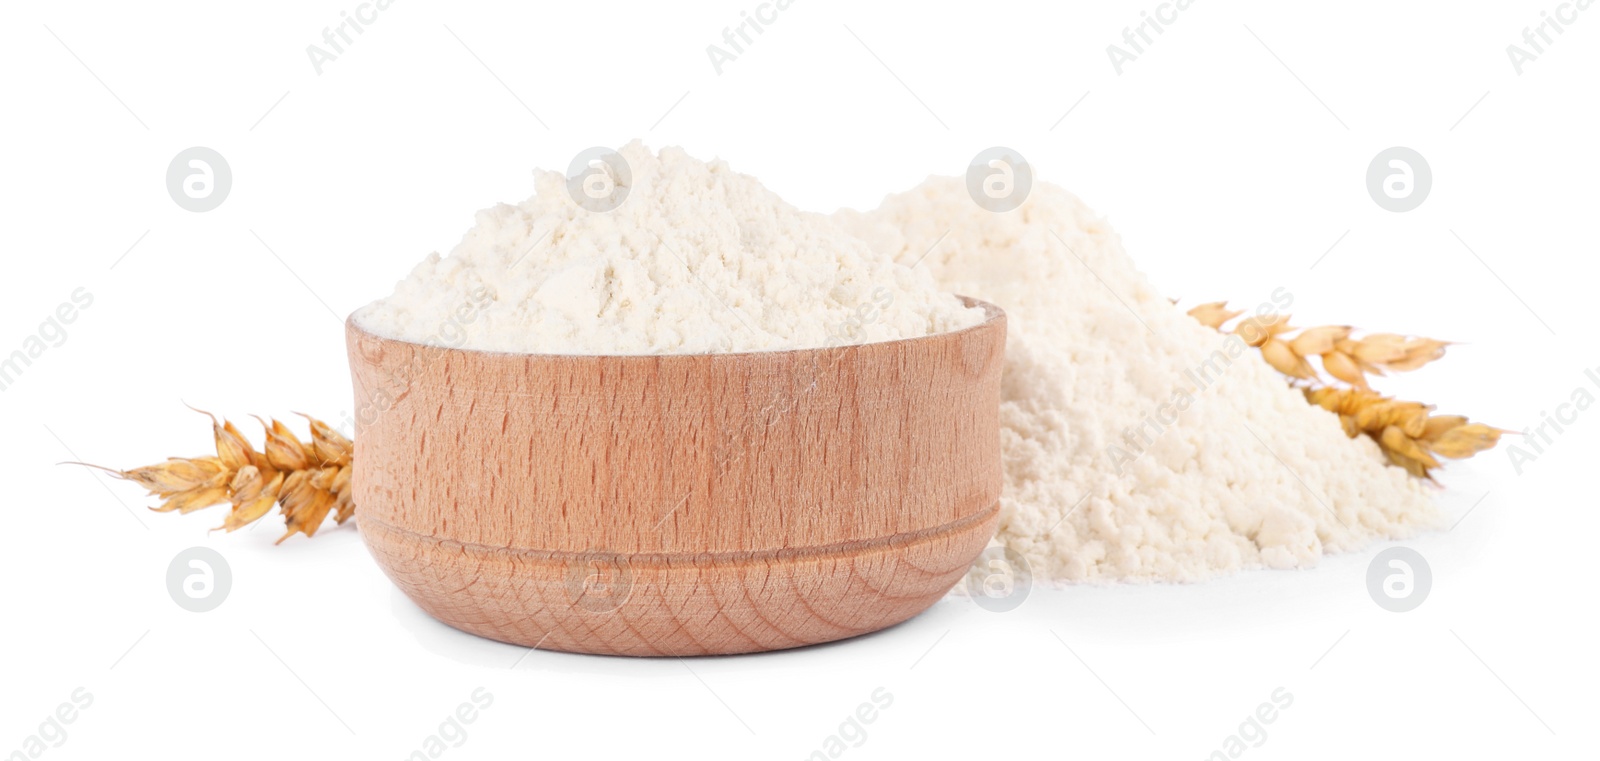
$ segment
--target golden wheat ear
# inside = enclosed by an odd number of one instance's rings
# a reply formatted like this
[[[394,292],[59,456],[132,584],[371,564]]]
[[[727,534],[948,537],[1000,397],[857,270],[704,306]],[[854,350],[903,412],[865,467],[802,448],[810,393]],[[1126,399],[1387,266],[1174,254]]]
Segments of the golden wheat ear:
[[[1367,389],[1325,387],[1304,389],[1308,401],[1338,415],[1346,433],[1352,437],[1364,434],[1376,441],[1390,463],[1403,468],[1415,477],[1432,479],[1431,471],[1441,465],[1437,458],[1463,459],[1494,447],[1505,431],[1479,423],[1470,423],[1466,417],[1457,415],[1433,415],[1431,405],[1393,399]]]
[[[351,481],[353,443],[324,422],[304,414],[311,428],[311,444],[303,443],[288,426],[275,419],[269,422],[258,417],[266,431],[263,449],[258,451],[230,420],[219,420],[209,412],[190,407],[211,419],[216,454],[190,458],[170,458],[162,463],[123,470],[87,463],[66,463],[103,470],[118,478],[136,483],[163,502],[152,509],[158,512],[176,511],[184,514],[217,504],[230,503],[230,512],[217,528],[231,533],[264,517],[277,504],[289,530],[278,543],[298,532],[312,537],[331,513],[339,525],[355,514]]]
[[[1236,336],[1258,350],[1265,361],[1303,390],[1308,401],[1339,416],[1343,430],[1351,439],[1364,434],[1376,442],[1390,464],[1405,469],[1410,475],[1432,481],[1431,471],[1442,465],[1437,458],[1462,459],[1494,447],[1504,431],[1454,415],[1432,415],[1433,406],[1390,398],[1371,390],[1367,377],[1414,370],[1441,358],[1452,342],[1381,332],[1355,338],[1352,326],[1322,326],[1300,329],[1291,326],[1287,315],[1251,316],[1229,328],[1225,325],[1244,312],[1227,309],[1227,302],[1209,302],[1190,309],[1186,313],[1207,327]],[[1310,362],[1315,357],[1327,375],[1350,386],[1344,389],[1327,383]]]

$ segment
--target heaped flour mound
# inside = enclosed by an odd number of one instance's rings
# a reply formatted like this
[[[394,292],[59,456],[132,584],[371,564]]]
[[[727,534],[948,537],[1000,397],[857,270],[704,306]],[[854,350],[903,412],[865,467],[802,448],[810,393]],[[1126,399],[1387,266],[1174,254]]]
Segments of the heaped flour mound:
[[[1235,569],[1311,567],[1325,553],[1354,550],[1376,539],[1405,536],[1439,519],[1424,489],[1398,468],[1387,467],[1373,441],[1346,438],[1335,415],[1310,405],[1255,353],[1230,346],[1224,336],[1200,325],[1173,305],[1136,268],[1113,231],[1074,195],[1038,182],[1026,201],[1014,211],[995,213],[976,206],[959,178],[932,178],[914,190],[889,197],[871,212],[840,211],[835,218],[880,251],[908,263],[920,258],[944,290],[993,301],[1009,316],[1002,412],[1005,485],[997,540],[1027,558],[1036,577],[1061,580],[1198,580]],[[1267,305],[1286,310],[1293,296],[1280,290]]]
[[[828,217],[796,210],[751,177],[734,172],[723,161],[702,162],[673,147],[655,154],[636,141],[617,152],[628,170],[623,175],[606,164],[609,180],[627,191],[617,208],[598,212],[578,203],[562,172],[536,173],[536,195],[517,205],[501,204],[478,213],[475,225],[447,257],[431,254],[389,296],[364,308],[355,318],[366,329],[391,338],[472,349],[530,353],[601,354],[695,353],[795,349],[915,337],[963,328],[980,322],[983,314],[938,289],[926,271],[901,266],[838,228]]]

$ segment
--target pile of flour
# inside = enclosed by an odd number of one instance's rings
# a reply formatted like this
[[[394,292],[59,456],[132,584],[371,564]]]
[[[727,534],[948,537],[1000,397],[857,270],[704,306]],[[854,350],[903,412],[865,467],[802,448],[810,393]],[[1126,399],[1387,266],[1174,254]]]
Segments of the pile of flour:
[[[927,272],[900,265],[840,229],[827,217],[794,209],[751,177],[731,171],[723,161],[702,162],[673,147],[654,154],[636,140],[597,165],[605,174],[597,183],[621,204],[604,211],[580,205],[563,172],[537,172],[535,196],[517,205],[503,204],[478,212],[475,225],[447,258],[432,253],[387,297],[364,308],[355,318],[365,329],[391,338],[470,349],[530,353],[599,354],[675,354],[792,349],[908,338],[959,329],[980,322],[983,313],[940,291]]]
[[[885,255],[929,269],[945,290],[994,302],[1009,313],[1001,418],[1005,482],[997,541],[1026,558],[1035,576],[1059,580],[1198,580],[1237,569],[1312,567],[1324,553],[1354,550],[1376,539],[1405,536],[1438,523],[1439,515],[1424,489],[1399,468],[1386,466],[1373,441],[1347,438],[1334,415],[1309,404],[1258,356],[1235,347],[1173,306],[1136,268],[1113,231],[1074,195],[1036,182],[1028,199],[1013,211],[997,213],[978,207],[959,178],[932,178],[914,190],[888,197],[879,209],[865,213],[843,210],[834,217]],[[1268,307],[1287,308],[1293,297],[1280,291]]]

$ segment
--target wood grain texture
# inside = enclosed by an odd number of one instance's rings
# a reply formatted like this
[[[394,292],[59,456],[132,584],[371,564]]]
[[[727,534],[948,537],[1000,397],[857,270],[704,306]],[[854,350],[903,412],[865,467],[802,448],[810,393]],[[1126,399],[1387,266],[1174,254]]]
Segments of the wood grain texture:
[[[652,356],[523,355],[442,348],[380,338],[346,322],[358,420],[354,484],[360,532],[379,565],[412,600],[442,622],[477,635],[530,647],[624,655],[696,655],[771,650],[845,638],[896,624],[927,608],[959,580],[993,533],[1002,481],[997,415],[1006,318],[994,306],[971,301],[989,311],[985,323],[954,333],[866,345],[782,352]]]

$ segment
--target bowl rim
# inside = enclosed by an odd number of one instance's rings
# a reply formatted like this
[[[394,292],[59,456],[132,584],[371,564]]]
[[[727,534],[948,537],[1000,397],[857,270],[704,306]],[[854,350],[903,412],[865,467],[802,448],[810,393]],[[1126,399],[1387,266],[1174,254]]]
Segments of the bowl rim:
[[[588,353],[521,352],[477,349],[419,342],[385,335],[371,331],[357,321],[357,315],[372,305],[365,305],[351,312],[344,322],[347,335],[352,333],[386,342],[402,344],[427,350],[460,353],[506,358],[538,358],[561,359],[654,360],[678,358],[695,358],[780,357],[786,354],[796,355],[821,352],[901,345],[912,342],[952,338],[968,332],[989,329],[1006,318],[1006,312],[994,303],[959,294],[952,294],[965,306],[983,308],[984,318],[972,325],[956,330],[906,338],[815,347],[727,352],[663,353],[634,353],[622,354]]]

